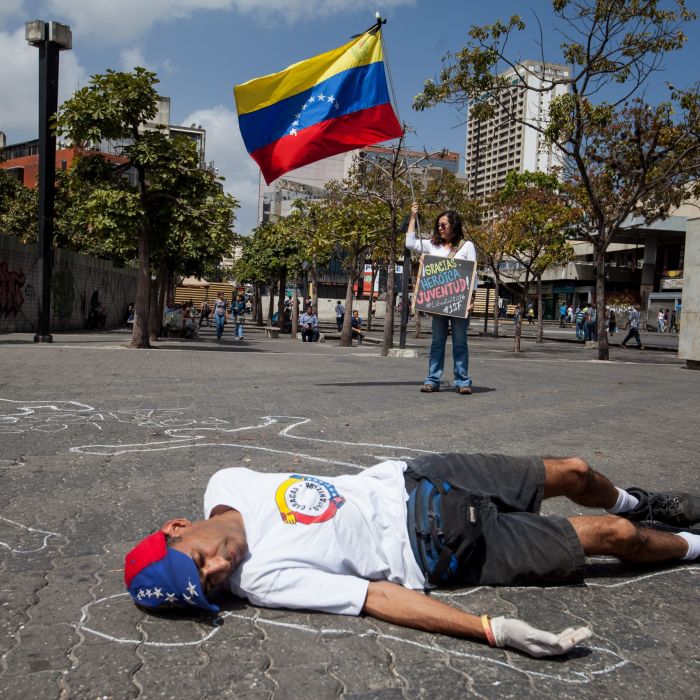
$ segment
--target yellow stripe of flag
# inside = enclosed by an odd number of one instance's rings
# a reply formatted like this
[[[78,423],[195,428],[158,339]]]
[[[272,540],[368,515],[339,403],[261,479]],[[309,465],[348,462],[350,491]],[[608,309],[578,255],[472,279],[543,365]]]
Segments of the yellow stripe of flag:
[[[253,79],[234,88],[238,114],[241,115],[258,110],[304,91],[342,71],[384,60],[379,32],[370,34],[364,34],[340,47],[290,66],[280,72]]]

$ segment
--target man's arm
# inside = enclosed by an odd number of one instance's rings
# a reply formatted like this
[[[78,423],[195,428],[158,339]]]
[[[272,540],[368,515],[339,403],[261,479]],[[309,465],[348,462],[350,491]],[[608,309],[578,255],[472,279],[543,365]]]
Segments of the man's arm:
[[[362,611],[373,617],[396,624],[426,631],[458,636],[471,637],[486,641],[486,633],[479,617],[448,605],[436,599],[414,590],[407,589],[400,585],[385,581],[369,583],[367,597]]]
[[[589,637],[592,633],[587,627],[568,628],[559,633],[553,633],[535,628],[519,619],[500,617],[491,619],[486,616],[479,617],[448,605],[438,600],[402,586],[384,581],[369,583],[363,610],[368,615],[395,624],[433,632],[488,641],[493,646],[514,648],[532,656],[539,657],[566,654],[575,646]]]

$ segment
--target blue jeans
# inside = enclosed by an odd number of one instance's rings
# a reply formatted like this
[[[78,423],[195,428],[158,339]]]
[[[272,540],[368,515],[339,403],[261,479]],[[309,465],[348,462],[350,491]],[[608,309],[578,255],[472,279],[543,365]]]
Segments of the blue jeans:
[[[217,339],[221,339],[224,329],[225,319],[225,315],[223,314],[220,315],[215,313],[214,316],[216,324],[216,329]]]
[[[236,318],[235,321],[235,337],[239,339],[243,339],[244,330],[244,326],[243,321]]]
[[[468,358],[467,335],[468,320],[440,315],[433,315],[432,320],[432,339],[429,358],[429,371],[424,383],[435,387],[439,386],[444,367],[445,348],[448,331],[448,323],[451,323],[455,383],[455,387],[471,386],[472,381],[468,375]]]

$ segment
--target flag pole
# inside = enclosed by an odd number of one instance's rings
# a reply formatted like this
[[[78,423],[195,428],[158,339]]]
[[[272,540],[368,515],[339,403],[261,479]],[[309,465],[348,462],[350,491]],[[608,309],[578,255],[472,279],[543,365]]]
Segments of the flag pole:
[[[405,348],[409,313],[408,296],[411,271],[411,252],[404,245],[401,292],[402,296],[399,343],[399,348]],[[403,128],[405,137],[407,130],[405,122],[401,119],[391,70],[383,34],[380,37],[391,97],[392,105]],[[407,157],[404,153],[404,160],[412,201],[415,201],[415,191],[410,166]],[[377,22],[369,31],[378,31],[388,21],[377,12],[376,16]],[[420,219],[416,217],[417,236],[420,236]]]

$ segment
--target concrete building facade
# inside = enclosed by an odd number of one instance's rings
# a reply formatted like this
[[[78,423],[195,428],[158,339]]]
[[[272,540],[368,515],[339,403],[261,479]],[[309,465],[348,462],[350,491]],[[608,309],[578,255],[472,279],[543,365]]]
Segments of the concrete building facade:
[[[551,90],[554,81],[569,77],[570,70],[568,66],[534,61],[525,61],[515,68],[504,72],[500,75],[512,84],[507,93],[508,104],[499,103],[491,96],[483,97],[495,107],[495,114],[485,121],[469,117],[467,126],[465,165],[465,175],[470,185],[470,190],[474,198],[481,199],[503,187],[507,173],[512,170],[519,172],[528,171],[552,172],[553,168],[562,162],[556,150],[533,126],[544,128],[548,123],[550,105],[553,98],[567,93],[568,86],[556,83]]]

